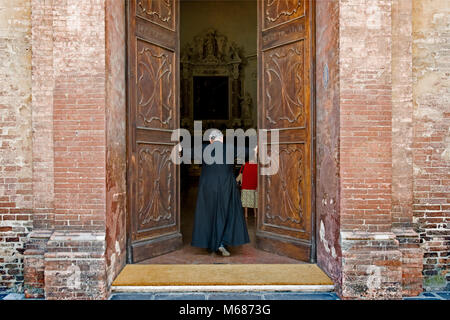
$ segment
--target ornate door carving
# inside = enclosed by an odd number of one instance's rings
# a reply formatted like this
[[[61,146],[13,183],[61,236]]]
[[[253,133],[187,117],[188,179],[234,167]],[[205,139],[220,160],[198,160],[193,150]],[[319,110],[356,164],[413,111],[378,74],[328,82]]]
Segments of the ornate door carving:
[[[275,129],[279,129],[279,172],[273,176],[259,176],[259,203],[257,233],[257,244],[259,248],[305,261],[310,261],[312,257],[312,189],[311,185],[312,153],[311,89],[312,39],[312,12],[311,0],[258,0],[259,68],[259,99],[258,122],[259,128],[268,131],[268,135]],[[271,148],[269,137],[268,142],[269,155]]]
[[[182,245],[180,230],[179,203],[179,168],[170,161],[171,150],[174,144],[171,140],[171,132],[179,126],[179,35],[178,24],[179,14],[178,1],[174,0],[149,1],[143,0],[130,0],[128,11],[128,148],[128,238],[129,262],[136,262],[175,250]]]

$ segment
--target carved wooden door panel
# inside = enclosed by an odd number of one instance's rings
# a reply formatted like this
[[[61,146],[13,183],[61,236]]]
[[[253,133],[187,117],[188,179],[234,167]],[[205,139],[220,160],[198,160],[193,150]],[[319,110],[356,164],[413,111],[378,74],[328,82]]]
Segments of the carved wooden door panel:
[[[179,127],[179,90],[178,86],[179,80],[179,5],[177,0],[130,0],[128,8],[128,144],[127,152],[128,162],[128,262],[136,262],[177,249],[183,244],[180,232],[179,201],[179,167],[170,161],[171,150],[174,144],[171,140],[172,131]]]
[[[259,98],[258,123],[259,129],[267,130],[268,134],[267,148],[270,156],[272,147],[270,136],[274,129],[279,129],[278,155],[279,159],[279,171],[274,175],[259,175],[259,204],[257,230],[257,246],[262,249],[305,261],[312,261],[312,193],[311,178],[312,160],[311,141],[312,129],[311,92],[312,33],[311,25],[312,15],[312,8],[310,0],[258,0],[258,18]]]

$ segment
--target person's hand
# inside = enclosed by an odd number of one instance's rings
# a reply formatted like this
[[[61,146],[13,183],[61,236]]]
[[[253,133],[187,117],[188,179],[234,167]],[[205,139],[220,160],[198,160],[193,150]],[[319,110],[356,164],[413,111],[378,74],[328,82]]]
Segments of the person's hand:
[[[255,159],[251,159],[255,161],[256,161],[256,160],[258,156],[258,152],[257,154],[258,150],[258,147],[257,144],[253,150],[253,158]]]

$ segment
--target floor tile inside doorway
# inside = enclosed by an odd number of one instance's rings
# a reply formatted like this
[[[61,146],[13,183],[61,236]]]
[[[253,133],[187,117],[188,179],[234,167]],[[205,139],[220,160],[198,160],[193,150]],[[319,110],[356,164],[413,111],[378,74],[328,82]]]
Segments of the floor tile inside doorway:
[[[249,215],[247,223],[250,239],[250,243],[240,246],[230,248],[231,257],[224,257],[215,253],[209,253],[204,249],[192,247],[190,244],[197,197],[197,182],[194,180],[189,183],[185,183],[180,187],[185,189],[181,194],[181,231],[183,235],[183,248],[171,253],[145,260],[140,262],[142,264],[282,264],[305,263],[300,261],[260,250],[255,248],[255,218],[251,209],[249,209]]]

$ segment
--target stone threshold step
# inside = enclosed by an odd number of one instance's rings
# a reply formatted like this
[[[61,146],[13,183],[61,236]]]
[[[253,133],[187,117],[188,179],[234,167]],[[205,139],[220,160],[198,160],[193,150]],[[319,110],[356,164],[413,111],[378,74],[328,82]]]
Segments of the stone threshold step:
[[[334,285],[194,285],[196,286],[185,285],[181,286],[112,286],[111,291],[115,293],[123,292],[132,293],[143,293],[166,292],[259,292],[263,291],[288,292],[334,292]]]

